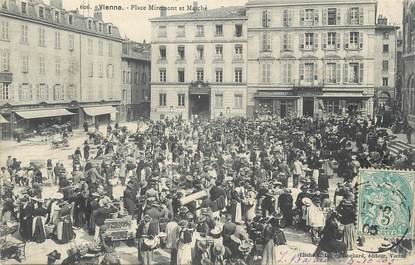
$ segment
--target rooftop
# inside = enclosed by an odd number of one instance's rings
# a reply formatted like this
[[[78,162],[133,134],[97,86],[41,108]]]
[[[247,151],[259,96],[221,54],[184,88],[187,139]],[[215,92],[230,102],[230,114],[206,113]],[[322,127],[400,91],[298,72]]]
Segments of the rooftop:
[[[245,7],[241,6],[231,6],[229,7],[225,7],[219,8],[203,11],[188,13],[183,14],[160,17],[150,19],[150,21],[160,21],[183,20],[196,20],[231,19],[246,19],[246,11]]]
[[[103,37],[121,39],[120,33],[117,27],[110,23],[105,23],[105,22],[92,17],[87,17],[80,14],[78,10],[70,11],[63,9],[58,9],[50,5],[46,4],[41,0],[27,0],[26,13],[23,13],[20,6],[14,1],[8,1],[7,4],[0,5],[0,14],[7,15],[17,16],[22,19],[33,20],[36,22],[50,24],[51,26],[62,27],[66,28],[67,30],[80,31],[96,35],[100,35]],[[69,24],[69,14],[73,15],[73,23]],[[43,7],[43,17],[39,13],[39,7]],[[92,21],[91,29],[88,26],[88,21]],[[55,11],[60,11],[56,19]],[[102,28],[100,28],[99,23],[102,23]],[[109,25],[111,25],[111,33],[109,29]]]
[[[377,3],[377,0],[352,0],[354,1],[346,0],[248,0],[248,1],[246,5],[247,7],[259,5],[276,5],[274,6],[282,5],[297,5],[302,4],[306,5],[315,4],[352,4],[361,3]]]
[[[151,58],[151,44],[147,44],[145,41],[142,43],[135,42],[127,39],[123,41],[122,46],[122,58],[127,59],[146,61],[150,62]]]

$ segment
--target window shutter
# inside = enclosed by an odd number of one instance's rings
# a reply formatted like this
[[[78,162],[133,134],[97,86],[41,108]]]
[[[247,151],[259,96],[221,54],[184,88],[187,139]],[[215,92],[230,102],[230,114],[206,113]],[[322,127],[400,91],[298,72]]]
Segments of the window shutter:
[[[359,24],[362,25],[364,24],[364,11],[363,7],[360,7],[359,10]]]
[[[319,13],[317,9],[315,9],[314,12],[314,25],[319,25]]]
[[[288,16],[288,10],[284,9],[285,10],[281,10],[281,26],[283,27],[285,26],[284,22],[286,17]]]
[[[299,67],[300,80],[304,80],[304,63],[300,62]]]
[[[22,100],[22,84],[19,84],[18,87],[18,100]]]
[[[344,37],[344,48],[345,50],[349,49],[349,43],[350,39],[349,38],[350,34],[351,33],[347,32],[342,33],[345,35],[343,35]]]
[[[280,34],[280,51],[284,51],[284,44],[286,36],[286,33],[282,33],[284,34]]]
[[[293,39],[291,34],[289,33],[287,33],[288,41],[288,48],[291,52],[293,49]]]
[[[281,74],[283,79],[284,80],[282,80],[285,85],[287,82],[287,63],[285,62],[283,63],[282,64],[282,74]]]
[[[346,14],[346,16],[347,20],[346,20],[348,25],[352,24],[351,23],[351,8],[348,8]]]
[[[336,21],[337,19],[336,23],[337,25],[341,25],[341,10],[342,9],[338,8],[336,10]]]
[[[359,48],[362,49],[363,49],[364,41],[364,37],[362,32],[360,32],[359,35]]]
[[[344,63],[343,66],[343,83],[348,83],[348,63]]]
[[[38,100],[39,100],[41,96],[40,93],[40,86],[38,83],[36,86],[36,96]]]
[[[264,62],[262,65],[262,77],[261,77],[263,84],[265,81],[265,75],[266,65]]]
[[[318,67],[318,63],[314,63],[313,67],[314,75],[314,80],[318,80],[318,72],[319,68]]]
[[[305,21],[304,13],[304,9],[301,9],[300,12],[300,25],[303,26],[304,26],[304,19]]]
[[[293,12],[294,11],[290,10],[288,12],[288,26],[292,26],[292,22]]]
[[[341,35],[340,32],[336,32],[336,43],[337,49],[340,49],[341,48],[340,35]]]
[[[264,10],[262,12],[262,26],[265,27],[266,27],[266,22],[267,20],[266,15],[267,17],[267,12],[268,11]],[[161,99],[161,94],[160,97]]]
[[[300,33],[299,36],[299,46],[300,50],[303,50],[304,48],[304,33]]]
[[[341,83],[341,65],[342,64],[338,63],[336,65],[336,81],[338,84]]]
[[[313,34],[314,40],[314,49],[317,50],[319,45],[319,33],[315,33]]]
[[[364,64],[362,63],[360,63],[359,68],[359,72],[360,70],[359,75],[359,82],[362,84],[364,81]]]
[[[287,83],[291,83],[291,79],[292,73],[291,75],[292,68],[291,70],[292,66],[291,62],[288,62],[287,65]]]
[[[267,36],[267,50],[269,51],[273,50],[271,49],[272,47],[272,42],[271,33],[268,33]]]
[[[271,64],[267,64],[267,73],[266,71],[267,77],[267,82],[271,82]]]
[[[45,87],[46,89],[46,99],[49,99],[49,87],[46,83]]]
[[[33,97],[32,84],[30,84],[28,88],[29,88],[29,97],[32,101]]]
[[[322,25],[327,25],[328,23],[328,10],[327,8],[323,8],[322,11]]]
[[[267,27],[270,27],[271,25],[271,15],[270,11],[267,11]]]

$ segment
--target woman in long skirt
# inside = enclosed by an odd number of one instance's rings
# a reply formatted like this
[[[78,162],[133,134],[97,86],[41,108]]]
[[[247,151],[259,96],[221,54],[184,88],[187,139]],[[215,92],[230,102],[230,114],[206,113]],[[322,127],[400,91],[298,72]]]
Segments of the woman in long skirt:
[[[179,240],[177,246],[177,265],[191,265],[192,263],[192,256],[193,242],[192,238],[193,232],[192,230],[187,228],[188,227],[182,227],[182,228],[179,235]]]
[[[72,226],[71,215],[71,205],[64,201],[59,215],[59,221],[57,227],[57,239],[59,243],[64,244],[72,240],[75,236]]]
[[[340,223],[344,226],[343,243],[345,243],[347,247],[347,250],[352,250],[355,248],[357,236],[356,238],[356,234],[355,224],[356,218],[354,196],[352,193],[347,193],[344,198],[340,203],[337,209],[337,213],[339,214],[339,219]]]
[[[32,241],[39,243],[43,243],[45,241],[46,237],[46,233],[44,224],[45,222],[47,211],[43,206],[41,202],[38,202],[37,206],[38,207],[34,209],[33,213],[34,217],[33,216],[32,231]]]

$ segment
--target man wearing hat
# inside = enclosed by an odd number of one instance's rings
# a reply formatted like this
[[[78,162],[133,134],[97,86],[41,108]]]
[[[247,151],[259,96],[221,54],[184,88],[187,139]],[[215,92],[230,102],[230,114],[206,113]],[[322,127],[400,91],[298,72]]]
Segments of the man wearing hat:
[[[153,249],[149,246],[145,244],[144,240],[153,237],[157,235],[150,228],[151,216],[147,214],[145,214],[143,218],[143,220],[139,225],[137,231],[136,237],[138,238],[138,263],[144,265],[151,265],[152,263]]]
[[[284,189],[284,193],[281,194],[278,199],[278,206],[281,211],[282,217],[282,222],[285,226],[289,226],[292,224],[293,216],[293,210],[292,212],[293,206],[293,200],[290,189]]]

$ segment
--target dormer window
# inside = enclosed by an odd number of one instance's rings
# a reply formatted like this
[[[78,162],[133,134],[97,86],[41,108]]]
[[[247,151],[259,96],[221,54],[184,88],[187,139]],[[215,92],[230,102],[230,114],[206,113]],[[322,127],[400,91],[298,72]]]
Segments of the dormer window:
[[[112,34],[112,27],[110,24],[108,27],[108,33],[111,34]]]
[[[39,6],[39,11],[38,9],[39,14],[39,18],[44,19],[44,7]]]
[[[74,25],[73,24],[74,19],[73,18],[75,17],[71,14],[69,14],[68,18],[68,22],[70,25]]]
[[[2,0],[2,3],[1,8],[6,9],[8,9],[7,0]]]
[[[27,14],[27,3],[25,2],[21,2],[21,10],[22,14]]]
[[[99,22],[99,32],[102,32],[102,24],[103,23]]]
[[[60,21],[59,16],[60,18],[60,12],[56,10],[55,12],[54,19],[55,17],[55,22],[59,22]]]
[[[92,30],[92,20],[89,19],[88,22],[88,29],[91,30]]]

